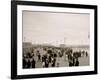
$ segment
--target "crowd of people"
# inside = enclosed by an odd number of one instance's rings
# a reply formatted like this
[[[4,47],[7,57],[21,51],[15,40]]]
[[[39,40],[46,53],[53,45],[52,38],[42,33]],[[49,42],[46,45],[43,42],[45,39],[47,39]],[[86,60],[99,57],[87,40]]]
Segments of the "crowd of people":
[[[88,56],[88,52],[83,50],[84,51],[73,51],[73,49],[69,48],[60,48],[52,47],[54,48],[50,47],[42,47],[38,48],[32,48],[32,51],[31,52],[23,53],[23,67],[24,69],[31,68],[36,68],[36,64],[37,62],[41,62],[42,63],[41,67],[43,68],[52,67],[59,67],[60,63],[58,62],[57,61],[58,56],[60,58],[64,56],[65,56],[65,61],[68,62],[68,63],[70,67],[73,66],[79,66],[80,62],[79,64],[79,57],[82,57],[83,55]]]

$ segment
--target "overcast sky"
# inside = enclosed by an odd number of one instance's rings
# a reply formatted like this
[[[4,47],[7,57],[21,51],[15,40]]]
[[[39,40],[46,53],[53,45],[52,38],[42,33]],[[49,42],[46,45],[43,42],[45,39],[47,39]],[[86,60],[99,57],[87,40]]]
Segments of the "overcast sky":
[[[44,44],[42,43],[48,44],[57,45],[65,43],[67,45],[87,45],[89,44],[89,40],[88,36],[90,28],[90,16],[89,14],[85,14],[69,13],[61,13],[45,12],[37,12],[27,11],[23,11],[23,42],[32,42],[34,44]]]

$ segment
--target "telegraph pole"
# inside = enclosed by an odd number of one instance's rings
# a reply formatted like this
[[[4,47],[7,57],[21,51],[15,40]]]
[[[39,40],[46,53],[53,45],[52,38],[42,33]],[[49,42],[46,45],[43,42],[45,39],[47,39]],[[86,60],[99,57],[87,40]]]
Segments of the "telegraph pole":
[[[26,39],[24,36],[24,41],[25,43]]]
[[[66,44],[66,37],[64,37],[64,44]]]
[[[90,34],[88,32],[88,40],[90,38]]]

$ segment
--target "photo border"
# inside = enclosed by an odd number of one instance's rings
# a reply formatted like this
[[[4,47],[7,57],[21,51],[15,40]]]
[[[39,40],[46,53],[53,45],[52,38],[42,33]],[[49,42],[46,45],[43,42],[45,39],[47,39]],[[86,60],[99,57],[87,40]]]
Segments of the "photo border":
[[[97,74],[97,6],[95,5],[89,5],[77,4],[73,4],[57,3],[42,2],[26,1],[11,1],[11,78],[13,79],[17,79],[32,78],[37,78],[48,77],[52,77],[65,76],[69,76],[82,75]],[[65,73],[67,72],[60,73],[56,73],[40,74],[36,74],[32,75],[34,74],[28,75],[17,75],[17,5],[29,5],[33,6],[31,5],[38,6],[52,7],[56,7],[69,8],[74,8],[89,9],[93,9],[94,11],[94,54],[95,52],[94,57],[94,71],[90,71],[74,72],[69,72]]]

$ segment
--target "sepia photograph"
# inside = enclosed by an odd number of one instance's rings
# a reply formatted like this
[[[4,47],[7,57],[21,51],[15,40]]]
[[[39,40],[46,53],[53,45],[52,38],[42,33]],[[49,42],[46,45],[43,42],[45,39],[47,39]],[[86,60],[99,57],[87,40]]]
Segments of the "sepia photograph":
[[[90,14],[86,13],[70,13],[64,12],[66,13],[56,12],[46,12],[28,11],[24,11],[22,12],[22,16],[23,24],[22,22],[23,38],[23,43],[22,41],[23,49],[23,62],[22,60],[23,65],[23,69],[38,68],[63,67],[72,67],[85,66],[89,66],[90,64]]]
[[[82,75],[97,74],[97,6],[95,5],[88,5],[82,4],[84,5],[74,4],[53,3],[40,2],[28,1],[12,1],[11,6],[11,12],[12,16],[11,19],[11,78],[14,79],[36,78],[49,77],[67,76]]]

